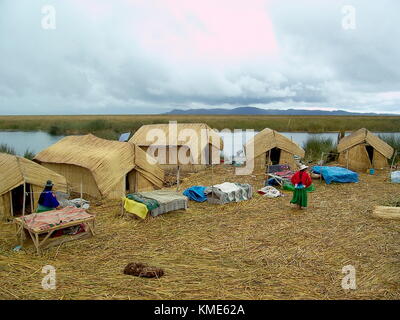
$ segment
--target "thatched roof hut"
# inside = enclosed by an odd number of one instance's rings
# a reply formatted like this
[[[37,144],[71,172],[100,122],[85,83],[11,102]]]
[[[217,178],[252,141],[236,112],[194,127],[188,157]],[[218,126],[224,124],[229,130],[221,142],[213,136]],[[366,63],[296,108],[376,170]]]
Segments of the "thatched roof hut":
[[[387,160],[391,158],[395,150],[389,145],[378,137],[366,129],[362,128],[343,138],[339,142],[337,148],[339,155],[339,163],[347,167],[352,170],[359,171],[363,171],[370,168],[381,169],[387,166],[388,164]]]
[[[118,199],[126,192],[132,192],[150,190],[162,188],[164,176],[164,172],[145,152],[135,145],[127,142],[121,142],[102,139],[90,134],[81,136],[68,136],[46,149],[37,154],[34,160],[40,163],[44,166],[65,176],[73,191],[80,192],[81,186],[83,193],[98,198]]]
[[[161,124],[145,125],[138,129],[128,142],[134,143],[157,158],[158,163],[164,168],[176,168],[179,163],[181,170],[188,171],[196,171],[204,168],[208,164],[220,164],[220,152],[223,148],[223,141],[220,135],[206,124],[202,123],[171,123],[169,124]],[[177,155],[184,155],[180,157]]]
[[[67,184],[66,180],[63,176],[52,171],[32,161],[18,156],[0,153],[0,220],[5,220],[10,219],[14,216],[22,215],[24,211],[27,214],[34,212],[37,206],[37,202],[47,180],[51,180],[54,184],[54,191],[67,192]],[[25,192],[25,201],[24,199]]]
[[[297,167],[294,156],[304,157],[305,151],[298,145],[283,135],[274,130],[267,128],[265,128],[246,143],[245,148],[247,162],[254,159],[254,170],[264,170],[268,165],[279,164],[288,164],[292,169],[296,169]],[[250,155],[253,148],[254,154]]]

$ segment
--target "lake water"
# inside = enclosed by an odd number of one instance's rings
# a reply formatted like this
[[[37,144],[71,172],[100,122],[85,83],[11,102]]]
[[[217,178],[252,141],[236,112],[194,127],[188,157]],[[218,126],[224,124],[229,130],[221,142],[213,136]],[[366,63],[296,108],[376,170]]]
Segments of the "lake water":
[[[0,144],[4,143],[14,148],[18,155],[23,155],[27,149],[35,153],[39,152],[60,140],[64,136],[53,136],[45,132],[38,131],[36,132],[24,132],[0,131]],[[230,158],[233,156],[241,158],[243,147],[258,131],[245,131],[227,132],[219,132],[224,142],[224,154],[226,159]],[[320,133],[294,132],[280,132],[284,135],[301,146],[311,137],[317,137],[330,138],[335,142],[337,142],[338,132]],[[379,132],[375,134],[400,137],[400,132],[389,133]],[[345,132],[346,136],[351,132]]]
[[[45,132],[40,131],[30,132],[20,132],[4,131],[0,131],[0,144],[6,144],[14,149],[18,155],[23,155],[27,149],[35,153],[39,152],[60,140],[64,136],[53,136]]]

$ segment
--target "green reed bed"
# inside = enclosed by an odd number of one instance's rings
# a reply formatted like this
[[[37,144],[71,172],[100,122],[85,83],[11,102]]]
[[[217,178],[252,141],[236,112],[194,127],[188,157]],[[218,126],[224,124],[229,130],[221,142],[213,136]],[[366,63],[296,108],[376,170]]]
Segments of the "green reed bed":
[[[254,115],[83,115],[80,116],[0,116],[0,130],[27,131],[44,131],[54,135],[61,135],[93,133],[100,137],[116,139],[122,132],[134,132],[143,125],[148,124],[167,123],[172,120],[180,123],[201,122],[206,123],[211,127],[219,130],[226,129],[251,129],[258,131],[269,128],[279,131],[308,132],[316,133],[338,131],[352,131],[365,127],[371,131],[394,132],[400,131],[400,117],[377,117],[313,116],[276,116]]]
[[[310,137],[312,138],[308,138],[306,142],[304,143],[303,148],[305,151],[305,157],[307,160],[314,161],[321,159],[322,152],[323,153],[335,153],[336,151],[336,144],[331,138],[315,137]]]

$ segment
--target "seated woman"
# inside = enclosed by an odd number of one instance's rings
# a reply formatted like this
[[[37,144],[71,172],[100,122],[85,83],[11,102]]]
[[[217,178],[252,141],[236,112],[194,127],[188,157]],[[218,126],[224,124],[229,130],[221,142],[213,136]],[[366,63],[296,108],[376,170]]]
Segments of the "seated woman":
[[[52,181],[48,180],[39,198],[38,204],[37,213],[49,211],[57,209],[60,205],[55,195],[52,191],[53,185]]]

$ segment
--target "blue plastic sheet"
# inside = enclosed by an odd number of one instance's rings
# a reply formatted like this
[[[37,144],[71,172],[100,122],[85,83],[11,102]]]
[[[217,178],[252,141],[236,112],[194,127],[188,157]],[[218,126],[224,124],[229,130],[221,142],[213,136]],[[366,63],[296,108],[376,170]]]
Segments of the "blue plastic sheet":
[[[191,200],[198,202],[203,202],[207,200],[207,198],[204,192],[206,188],[207,187],[201,186],[193,186],[189,188],[188,188],[185,190],[184,190],[183,194]]]
[[[352,171],[345,168],[339,167],[318,166],[314,166],[312,169],[313,172],[317,174],[321,174],[327,184],[329,184],[333,182],[344,183],[354,183],[358,182],[358,175],[357,173]]]

